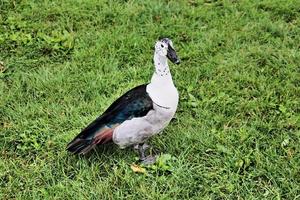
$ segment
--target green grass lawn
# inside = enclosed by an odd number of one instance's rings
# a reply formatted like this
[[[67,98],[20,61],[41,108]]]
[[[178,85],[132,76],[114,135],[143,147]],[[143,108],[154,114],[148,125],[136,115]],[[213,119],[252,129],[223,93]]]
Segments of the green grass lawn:
[[[45,1],[31,0],[0,0],[0,199],[199,199],[300,199],[300,4],[300,0],[240,0],[140,1],[62,0]],[[118,97],[132,87],[149,81],[153,72],[153,46],[159,36],[167,36],[172,39],[183,64],[177,65],[170,64],[172,75],[180,94],[180,101],[176,117],[163,133],[151,139],[150,143],[160,152],[175,157],[171,162],[173,169],[170,174],[158,168],[148,170],[146,174],[134,173],[130,167],[136,160],[137,154],[130,148],[121,151],[117,146],[105,146],[85,157],[71,156],[65,149],[67,143],[111,104]]]

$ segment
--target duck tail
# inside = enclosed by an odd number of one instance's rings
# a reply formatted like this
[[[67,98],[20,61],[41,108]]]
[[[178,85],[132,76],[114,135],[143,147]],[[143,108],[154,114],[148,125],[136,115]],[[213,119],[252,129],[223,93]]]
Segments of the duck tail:
[[[108,142],[112,141],[113,131],[113,129],[108,129],[106,130],[97,132],[92,138],[77,137],[72,140],[67,146],[67,150],[73,153],[74,154],[83,154],[83,155],[87,153],[91,150],[96,147],[96,145],[108,143]]]

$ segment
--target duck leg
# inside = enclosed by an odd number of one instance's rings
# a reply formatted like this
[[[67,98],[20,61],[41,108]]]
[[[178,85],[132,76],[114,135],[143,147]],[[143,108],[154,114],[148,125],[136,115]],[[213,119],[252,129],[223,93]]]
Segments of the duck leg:
[[[155,163],[156,161],[156,156],[152,156],[150,155],[146,156],[145,154],[146,150],[150,148],[150,146],[148,144],[144,143],[140,144],[138,144],[137,148],[138,148],[140,159],[140,160],[143,164],[150,165]]]

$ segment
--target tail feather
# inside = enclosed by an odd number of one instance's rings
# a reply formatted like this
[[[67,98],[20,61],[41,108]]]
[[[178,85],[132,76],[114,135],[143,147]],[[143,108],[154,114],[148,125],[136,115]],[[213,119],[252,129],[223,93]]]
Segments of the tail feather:
[[[67,149],[69,151],[75,154],[79,154],[82,150],[89,146],[92,142],[92,140],[90,139],[84,139],[78,138],[68,144]]]
[[[101,131],[95,134],[95,136],[91,138],[76,138],[67,145],[67,150],[75,154],[85,154],[89,152],[91,150],[97,145],[100,144],[104,144],[110,142],[108,141],[112,141],[113,129],[106,129],[108,130]]]
[[[80,154],[85,155],[86,154],[94,148],[95,148],[96,145],[90,145],[86,147],[80,151]]]

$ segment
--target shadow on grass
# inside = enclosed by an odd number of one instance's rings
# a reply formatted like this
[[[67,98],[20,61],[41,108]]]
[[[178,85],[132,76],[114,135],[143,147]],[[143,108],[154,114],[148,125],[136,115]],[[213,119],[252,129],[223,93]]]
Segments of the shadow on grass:
[[[81,160],[85,160],[89,163],[100,163],[98,164],[107,163],[116,164],[118,163],[125,158],[131,158],[130,160],[134,158],[138,155],[133,149],[134,148],[129,147],[125,149],[121,149],[116,145],[112,143],[107,143],[109,144],[105,144],[98,146],[85,155],[75,155],[69,154]]]

